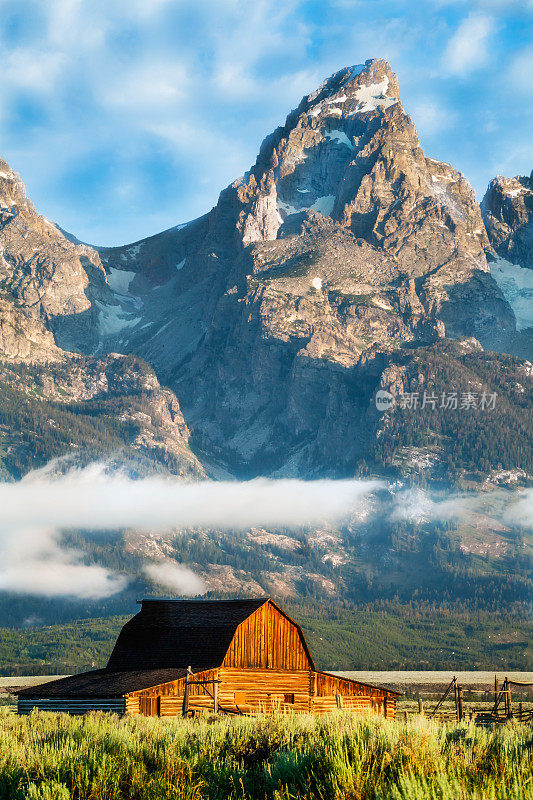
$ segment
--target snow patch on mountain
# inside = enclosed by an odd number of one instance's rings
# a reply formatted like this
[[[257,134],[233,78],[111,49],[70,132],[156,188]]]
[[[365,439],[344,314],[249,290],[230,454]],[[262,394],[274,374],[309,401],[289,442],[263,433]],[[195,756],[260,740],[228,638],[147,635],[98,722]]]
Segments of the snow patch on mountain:
[[[99,301],[95,301],[99,311],[98,318],[98,325],[99,333],[103,336],[107,336],[114,335],[127,328],[133,327],[141,321],[141,317],[134,317],[132,313],[126,311],[119,305],[108,305]]]
[[[288,216],[295,214],[307,209],[308,207],[303,206],[299,209],[295,207],[290,204],[285,202],[278,199],[277,201],[278,211],[283,211]]]
[[[389,80],[386,75],[381,82],[359,87],[355,93],[355,95],[359,102],[357,108],[348,114],[363,113],[375,110],[379,108],[385,109],[393,105],[399,101],[397,99],[385,96],[389,86]]]
[[[319,197],[318,197],[311,206],[301,206],[297,208],[289,203],[277,199],[278,214],[280,210],[285,213],[285,216],[289,216],[309,210],[318,212],[325,216],[330,215],[333,209],[335,201],[335,195],[328,195]]]
[[[116,293],[124,295],[128,293],[132,281],[136,273],[132,271],[121,270],[111,267],[107,276],[107,282],[111,289]]]
[[[533,326],[533,270],[521,267],[498,256],[490,264],[491,274],[498,284],[502,292],[512,308],[516,318],[517,330],[521,331]]]
[[[335,195],[328,195],[317,198],[317,199],[310,208],[310,209],[318,212],[325,216],[330,215],[333,210],[334,205],[335,201]]]
[[[352,144],[348,138],[344,131],[335,129],[326,133],[326,138],[339,143],[345,145],[352,150],[354,149]]]

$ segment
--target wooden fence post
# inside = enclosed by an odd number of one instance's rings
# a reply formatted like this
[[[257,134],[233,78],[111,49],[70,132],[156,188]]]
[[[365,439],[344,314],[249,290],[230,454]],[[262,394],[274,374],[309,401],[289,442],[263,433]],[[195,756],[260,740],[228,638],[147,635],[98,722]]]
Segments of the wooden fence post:
[[[506,678],[507,694],[506,692],[507,703],[506,701],[507,709],[507,716],[509,719],[512,718],[512,702],[511,689],[510,682],[508,678]]]
[[[217,714],[218,712],[218,681],[216,678],[216,673],[213,678],[213,693],[214,709],[214,713]]]
[[[503,694],[504,712],[505,717],[509,717],[508,700],[507,681],[507,677],[504,679],[502,691]]]
[[[186,672],[184,692],[182,710],[182,716],[187,718],[189,707],[189,693],[190,689],[189,684],[189,677],[192,671],[190,666],[188,667]]]
[[[424,709],[423,700],[420,696],[418,699],[418,706],[419,714],[423,716],[424,716]]]
[[[463,688],[462,686],[458,686],[457,690],[458,710],[458,719],[460,723],[463,719],[463,699],[462,694]]]

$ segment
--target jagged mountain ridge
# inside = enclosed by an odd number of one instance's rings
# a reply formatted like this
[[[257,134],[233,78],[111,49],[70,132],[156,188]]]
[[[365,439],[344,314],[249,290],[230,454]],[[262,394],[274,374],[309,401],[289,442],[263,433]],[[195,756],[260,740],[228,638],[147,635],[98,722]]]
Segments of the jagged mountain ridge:
[[[144,355],[174,388],[203,448],[218,452],[231,461],[300,474],[330,468],[333,452],[348,469],[378,432],[368,405],[391,353],[406,342],[427,344],[446,336],[474,336],[491,347],[507,339],[514,328],[513,314],[489,272],[484,252],[488,242],[474,194],[464,177],[447,165],[424,157],[412,123],[400,103],[397,79],[386,62],[377,60],[338,72],[307,98],[264,143],[252,170],[225,190],[213,211],[191,225],[124,249],[100,252],[109,268],[136,269],[129,290],[140,292],[150,322],[120,333],[119,344]],[[164,244],[172,242],[172,262]]]
[[[92,249],[48,223],[20,200],[0,231],[0,242],[21,253],[21,269],[6,269],[2,282],[20,344],[4,347],[5,356],[17,360],[70,360],[69,351],[100,357],[117,351],[142,356],[153,366],[160,380],[173,389],[199,449],[237,471],[305,475],[350,473],[388,421],[377,413],[372,401],[377,388],[411,389],[394,364],[393,354],[406,347],[423,348],[447,338],[475,337],[485,346],[504,350],[516,336],[514,313],[491,275],[484,253],[490,246],[475,196],[465,177],[448,165],[423,156],[413,124],[401,105],[397,79],[386,61],[377,59],[339,71],[299,104],[283,125],[265,139],[253,169],[222,192],[215,208],[201,218],[125,247]],[[24,225],[31,229],[38,258],[26,251]],[[28,318],[37,330],[24,330]]]
[[[89,281],[88,270],[98,271],[105,282],[105,272],[96,251],[89,247],[71,244],[55,226],[37,213],[27,196],[23,182],[5,161],[0,161],[0,346],[3,357],[31,361],[55,360],[62,357],[53,336],[55,320],[63,316],[74,316],[91,311],[91,302],[88,296]]]
[[[533,333],[533,171],[530,176],[517,176],[513,178],[498,176],[491,180],[481,204],[482,214],[494,255],[489,256],[491,263],[491,270],[514,311],[519,332],[529,332],[529,337],[527,354],[531,353],[531,337]]]
[[[497,254],[513,263],[533,269],[533,170],[530,176],[517,176],[510,179],[500,175],[491,180],[481,204],[482,213],[490,242]]]

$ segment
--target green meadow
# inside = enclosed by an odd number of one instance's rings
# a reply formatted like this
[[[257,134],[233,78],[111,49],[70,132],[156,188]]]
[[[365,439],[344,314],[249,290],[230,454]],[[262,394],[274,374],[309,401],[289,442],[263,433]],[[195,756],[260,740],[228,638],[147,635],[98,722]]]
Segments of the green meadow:
[[[231,800],[241,798],[264,800],[452,800],[531,800],[533,796],[533,729],[530,725],[506,724],[493,729],[470,725],[442,726],[419,717],[403,722],[339,713],[329,717],[299,717],[277,716],[253,719],[204,716],[196,719],[118,718],[111,715],[92,714],[77,718],[39,712],[23,717],[0,711],[0,800],[176,800]]]

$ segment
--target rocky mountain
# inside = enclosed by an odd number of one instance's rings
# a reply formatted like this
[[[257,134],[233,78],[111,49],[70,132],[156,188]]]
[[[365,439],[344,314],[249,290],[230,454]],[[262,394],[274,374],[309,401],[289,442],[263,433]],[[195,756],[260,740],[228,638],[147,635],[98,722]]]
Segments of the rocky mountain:
[[[32,468],[68,454],[69,462],[101,457],[112,457],[143,471],[155,469],[201,476],[205,473],[189,447],[189,432],[174,394],[160,385],[154,372],[148,365],[135,357],[103,353],[101,358],[70,352],[70,330],[91,345],[85,349],[99,350],[98,320],[112,318],[114,295],[96,249],[72,241],[54,224],[36,213],[20,178],[4,161],[0,163],[0,479],[18,478]]]
[[[348,474],[378,434],[380,419],[372,408],[373,393],[385,383],[392,354],[409,346],[426,346],[444,338],[475,337],[485,347],[504,349],[515,335],[514,314],[490,272],[484,252],[490,247],[473,191],[464,177],[450,166],[423,156],[413,124],[401,105],[397,80],[386,61],[375,60],[337,72],[288,115],[285,125],[266,138],[254,167],[222,193],[216,207],[201,219],[130,246],[99,252],[109,273],[130,275],[127,292],[141,304],[138,321],[109,336],[114,347],[142,354],[177,394],[201,448],[246,474],[272,471],[287,474]]]
[[[54,473],[102,459],[129,470],[134,474],[169,473],[195,478],[204,477],[205,471],[189,447],[190,434],[174,394],[160,385],[154,372],[145,362],[134,357],[112,354],[99,358],[64,354],[61,360],[44,364],[15,364],[5,361],[0,362],[0,481],[18,479],[30,470],[47,466],[48,472]]]
[[[529,177],[518,176],[513,178],[498,176],[491,180],[481,205],[482,214],[490,242],[497,254],[511,262],[526,267],[533,268],[533,170]]]
[[[95,250],[86,246],[72,244],[55,225],[37,213],[27,195],[20,177],[5,162],[0,160],[0,350],[5,358],[33,362],[56,360],[62,357],[54,333],[62,320],[94,314],[88,290],[90,282],[97,283],[98,275],[105,283],[105,272]]]
[[[378,59],[338,71],[307,97],[264,142],[253,168],[223,191],[215,208],[200,218],[121,248],[91,248],[36,213],[17,174],[0,161],[0,481],[17,479],[36,467],[59,471],[102,458],[138,474],[163,472],[192,478],[259,475],[315,477],[378,474],[417,484],[486,492],[529,485],[533,474],[532,366],[531,309],[531,179],[494,179],[480,208],[466,179],[454,167],[423,155],[413,123],[402,107],[396,77],[387,62]],[[401,602],[488,604],[525,605],[530,594],[530,546],[523,532],[502,525],[497,514],[479,513],[473,524],[393,520],[378,512],[339,529],[221,532],[177,531],[175,540],[124,533],[104,546],[83,531],[68,532],[68,541],[95,561],[137,576],[127,593],[86,607],[87,615],[126,611],[134,595],[159,590],[141,577],[144,560],[176,560],[193,568],[213,593],[246,591],[351,603],[400,598]],[[81,613],[64,601],[19,598],[0,596],[0,620],[56,619]],[[389,400],[378,408],[377,393]]]
[[[494,251],[490,256],[492,273],[512,307],[515,314],[518,330],[528,336],[525,354],[531,353],[533,330],[533,171],[530,177],[505,178],[499,175],[491,181],[481,204],[482,213],[490,243]]]
[[[256,162],[249,172],[222,192],[216,206],[205,216],[131,245],[115,248],[89,248],[36,214],[19,179],[5,164],[0,190],[3,210],[0,244],[3,249],[2,303],[3,354],[12,362],[62,362],[65,370],[92,358],[106,374],[108,354],[123,353],[143,358],[175,395],[174,402],[199,457],[239,475],[346,475],[361,467],[361,459],[375,459],[377,444],[398,417],[399,403],[384,415],[375,407],[375,392],[386,389],[396,396],[430,389],[493,392],[494,374],[454,373],[447,340],[466,339],[466,351],[487,348],[524,354],[524,341],[516,331],[517,317],[486,261],[492,249],[473,191],[462,174],[450,166],[423,155],[413,124],[401,103],[397,78],[386,61],[376,59],[336,72],[289,114],[285,124],[265,139]],[[457,387],[424,383],[424,358],[431,352],[457,379]],[[524,463],[510,455],[506,467],[526,467]],[[522,366],[516,361],[517,381],[522,381]],[[495,421],[485,418],[487,437]],[[418,439],[410,444],[420,448],[428,444]]]

